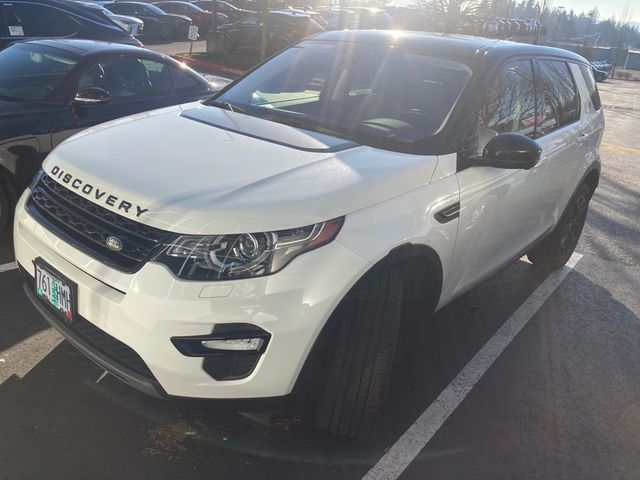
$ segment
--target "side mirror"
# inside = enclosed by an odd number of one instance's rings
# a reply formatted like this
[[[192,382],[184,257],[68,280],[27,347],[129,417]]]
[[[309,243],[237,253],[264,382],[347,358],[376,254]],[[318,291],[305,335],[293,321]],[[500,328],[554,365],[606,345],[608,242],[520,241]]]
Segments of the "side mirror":
[[[73,103],[79,105],[91,105],[108,103],[111,99],[110,93],[106,90],[98,87],[84,87],[77,91],[74,98]]]
[[[489,140],[484,149],[482,156],[474,159],[473,164],[480,166],[486,166],[507,169],[522,169],[526,170],[535,166],[538,162],[540,158],[542,150],[539,144],[530,138],[522,134],[516,133],[503,133],[495,136]]]

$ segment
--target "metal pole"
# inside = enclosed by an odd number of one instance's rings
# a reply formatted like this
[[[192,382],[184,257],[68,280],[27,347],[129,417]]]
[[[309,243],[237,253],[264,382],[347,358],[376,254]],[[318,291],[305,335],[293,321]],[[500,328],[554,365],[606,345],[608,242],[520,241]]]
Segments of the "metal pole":
[[[217,34],[218,23],[217,19],[218,7],[218,0],[213,0],[213,28],[214,34],[218,35]]]
[[[262,29],[261,52],[261,60],[264,60],[266,58],[267,40],[267,30],[268,8],[268,0],[263,0],[262,25]]]

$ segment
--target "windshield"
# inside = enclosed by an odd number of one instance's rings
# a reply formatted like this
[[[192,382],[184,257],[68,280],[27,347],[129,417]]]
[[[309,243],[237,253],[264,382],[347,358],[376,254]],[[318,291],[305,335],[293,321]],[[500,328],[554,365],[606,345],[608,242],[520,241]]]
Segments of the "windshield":
[[[430,137],[440,130],[467,82],[471,73],[468,67],[461,63],[426,56],[397,48],[309,41],[287,50],[250,74],[215,99],[216,104],[252,115],[314,131],[331,134],[361,143],[391,150],[410,151],[412,146]]]
[[[0,97],[11,100],[28,101],[39,101],[45,99],[64,79],[67,74],[74,68],[78,61],[76,56],[64,51],[35,44],[16,44],[0,52]]]

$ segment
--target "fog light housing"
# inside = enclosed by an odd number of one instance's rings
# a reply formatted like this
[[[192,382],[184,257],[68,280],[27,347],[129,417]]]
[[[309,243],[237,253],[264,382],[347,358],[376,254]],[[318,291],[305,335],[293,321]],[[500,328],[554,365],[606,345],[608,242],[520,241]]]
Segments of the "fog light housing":
[[[236,352],[251,351],[251,352],[260,351],[264,343],[264,339],[260,337],[253,337],[251,338],[221,339],[202,340],[201,344],[205,349]]]
[[[251,374],[257,365],[260,358],[267,347],[271,336],[268,332],[254,325],[248,324],[218,324],[211,334],[185,337],[172,337],[171,340],[174,345],[183,355],[193,357],[203,357],[202,369],[215,380],[233,380],[245,378]]]

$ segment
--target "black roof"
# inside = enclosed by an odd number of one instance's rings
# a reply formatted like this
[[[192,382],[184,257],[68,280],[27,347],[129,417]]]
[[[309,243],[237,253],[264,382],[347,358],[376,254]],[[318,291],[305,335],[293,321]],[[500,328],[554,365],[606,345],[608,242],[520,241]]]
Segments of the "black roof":
[[[361,43],[378,46],[399,46],[414,50],[420,50],[444,57],[451,56],[462,58],[480,58],[494,60],[519,55],[536,55],[554,57],[559,57],[577,62],[588,63],[584,58],[570,51],[557,48],[463,35],[406,31],[382,30],[343,30],[323,32],[311,37],[312,40]]]

